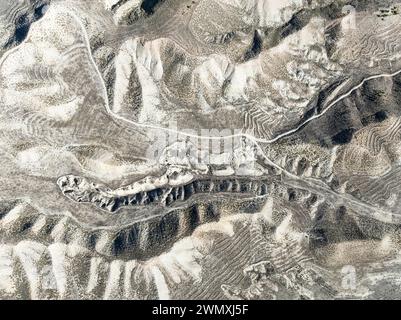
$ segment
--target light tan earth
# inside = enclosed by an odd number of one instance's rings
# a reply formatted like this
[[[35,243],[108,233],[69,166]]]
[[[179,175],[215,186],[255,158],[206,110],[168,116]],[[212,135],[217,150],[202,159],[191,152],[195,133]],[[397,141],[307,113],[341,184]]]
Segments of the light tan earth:
[[[26,299],[360,299],[399,298],[401,191],[399,184],[401,150],[399,97],[401,73],[400,50],[401,13],[393,3],[316,0],[221,0],[164,0],[151,9],[147,0],[3,0],[0,9],[0,298]],[[378,9],[390,8],[384,17]]]

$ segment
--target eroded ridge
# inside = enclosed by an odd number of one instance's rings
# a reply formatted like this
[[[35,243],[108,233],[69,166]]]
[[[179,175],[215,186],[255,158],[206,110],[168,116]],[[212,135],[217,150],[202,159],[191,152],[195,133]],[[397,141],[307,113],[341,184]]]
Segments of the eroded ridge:
[[[94,203],[97,207],[110,212],[117,212],[121,207],[139,206],[143,206],[152,204],[167,207],[172,205],[176,202],[183,202],[198,194],[242,194],[256,196],[264,196],[268,194],[272,187],[272,182],[268,180],[256,180],[242,177],[216,178],[199,177],[188,183],[174,186],[166,184],[155,188],[135,192],[135,186],[129,188],[113,190],[102,185],[89,182],[85,178],[70,175],[59,178],[57,182],[63,194],[72,200],[83,203]]]

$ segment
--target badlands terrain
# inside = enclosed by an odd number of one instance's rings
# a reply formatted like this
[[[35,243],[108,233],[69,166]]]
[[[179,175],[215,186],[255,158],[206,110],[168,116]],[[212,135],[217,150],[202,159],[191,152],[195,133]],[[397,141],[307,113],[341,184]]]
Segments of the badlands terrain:
[[[0,0],[0,299],[401,299],[401,47],[401,5],[393,1],[301,0]]]

